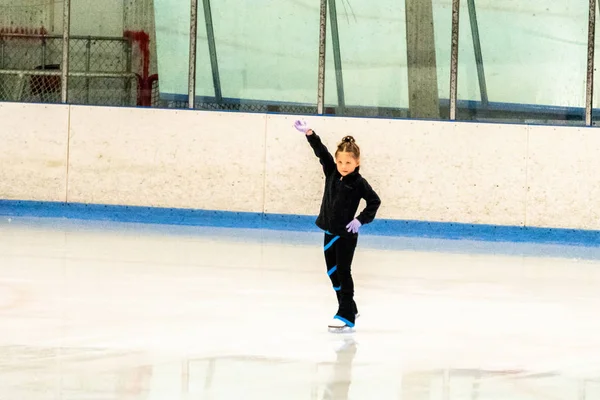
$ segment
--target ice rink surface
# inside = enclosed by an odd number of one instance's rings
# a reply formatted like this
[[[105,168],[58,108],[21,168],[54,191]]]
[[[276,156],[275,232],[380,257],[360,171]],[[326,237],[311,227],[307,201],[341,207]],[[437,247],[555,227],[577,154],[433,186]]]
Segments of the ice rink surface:
[[[353,267],[360,316],[355,334],[329,334],[327,325],[336,310],[335,295],[325,271],[321,233],[131,224],[66,220],[0,217],[0,400],[87,400],[273,399],[290,400],[335,399],[470,400],[600,400],[600,248],[375,236],[361,235]]]

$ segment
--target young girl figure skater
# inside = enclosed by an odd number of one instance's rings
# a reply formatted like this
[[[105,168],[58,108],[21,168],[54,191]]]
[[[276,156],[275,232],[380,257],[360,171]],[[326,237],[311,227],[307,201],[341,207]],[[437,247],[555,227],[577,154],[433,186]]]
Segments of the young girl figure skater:
[[[380,198],[365,179],[359,174],[360,150],[352,136],[345,136],[338,146],[334,158],[322,142],[319,136],[302,121],[296,121],[294,127],[299,131],[304,133],[315,154],[319,158],[325,177],[325,187],[319,214],[315,224],[324,231],[324,249],[327,272],[337,296],[338,310],[328,328],[338,330],[354,328],[358,311],[354,298],[354,285],[351,273],[351,266],[358,238],[358,231],[362,225],[372,222],[380,205]],[[355,217],[361,199],[366,199],[366,207],[359,215]]]

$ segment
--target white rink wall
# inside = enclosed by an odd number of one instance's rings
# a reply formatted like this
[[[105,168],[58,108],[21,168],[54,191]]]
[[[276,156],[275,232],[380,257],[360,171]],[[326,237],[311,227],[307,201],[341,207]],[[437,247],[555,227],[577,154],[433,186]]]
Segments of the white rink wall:
[[[243,211],[261,211],[264,200],[264,173],[265,145],[264,134],[265,120],[263,115],[241,114],[199,113],[182,110],[165,110],[85,107],[71,107],[69,167],[67,201],[84,203]]]
[[[44,105],[6,104],[0,103],[0,199],[33,199],[41,201],[64,201],[67,191],[68,122],[69,114],[69,107],[61,105],[48,106]]]
[[[318,213],[323,181],[320,165],[302,134],[292,128],[295,116],[146,109],[0,103],[1,136],[0,157],[0,199],[66,202],[311,215]],[[363,152],[361,172],[378,192],[383,202],[378,217],[387,219],[584,229],[600,229],[599,211],[600,183],[596,176],[600,166],[600,136],[595,128],[585,128],[325,117],[306,117],[333,153],[338,141],[347,133],[355,137]]]

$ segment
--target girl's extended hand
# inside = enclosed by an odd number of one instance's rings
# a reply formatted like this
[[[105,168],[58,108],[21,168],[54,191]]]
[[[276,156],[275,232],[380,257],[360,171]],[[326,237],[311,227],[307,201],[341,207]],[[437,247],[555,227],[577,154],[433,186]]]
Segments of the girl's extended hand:
[[[310,129],[306,124],[306,122],[300,120],[296,120],[294,124],[295,129],[305,134],[310,131]]]

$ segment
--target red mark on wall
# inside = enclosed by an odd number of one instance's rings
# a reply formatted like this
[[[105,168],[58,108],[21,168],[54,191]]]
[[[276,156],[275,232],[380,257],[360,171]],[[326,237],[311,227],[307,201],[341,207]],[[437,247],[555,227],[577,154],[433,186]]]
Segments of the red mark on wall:
[[[152,86],[155,81],[158,80],[158,75],[149,75],[150,65],[150,38],[149,34],[143,31],[125,31],[123,35],[137,45],[141,54],[142,64],[142,72],[138,76],[139,87],[138,96],[138,106],[152,106]]]
[[[149,34],[143,31],[124,31],[124,37],[130,39],[132,42],[137,44],[139,48],[141,54],[143,67],[142,75],[147,78],[149,74],[150,56],[149,44],[150,40]]]

